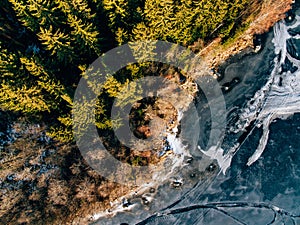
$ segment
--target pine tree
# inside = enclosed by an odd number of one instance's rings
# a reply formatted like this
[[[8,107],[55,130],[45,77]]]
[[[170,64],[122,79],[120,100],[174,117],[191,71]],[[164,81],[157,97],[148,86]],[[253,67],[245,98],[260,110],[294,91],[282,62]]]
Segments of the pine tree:
[[[26,27],[35,33],[39,33],[40,27],[48,27],[55,24],[57,25],[60,23],[58,22],[60,18],[56,17],[59,16],[59,12],[55,9],[57,9],[55,4],[53,1],[43,0],[8,0],[12,5],[18,17],[25,27]]]
[[[155,34],[155,38],[164,40],[168,40],[168,36],[170,35],[170,33],[174,31],[175,27],[175,20],[174,7],[173,0],[165,0],[161,1],[153,0],[148,0],[150,1],[146,1],[145,5],[144,14],[145,14],[146,26],[150,27],[151,33]]]
[[[8,0],[3,0],[0,5],[0,40],[2,41],[1,45],[6,46],[10,46],[14,45],[18,47],[19,48],[24,48],[24,44],[19,40],[21,35],[19,33],[20,25],[15,17],[14,12],[11,8],[9,2],[6,1]]]
[[[126,43],[130,41],[130,37],[132,34],[132,30],[135,25],[142,21],[142,10],[144,2],[140,0],[131,0],[127,1],[121,0],[103,0],[103,7],[108,18],[110,30],[114,33],[116,41],[120,45]]]
[[[57,4],[59,9],[63,12],[67,19],[67,23],[71,28],[69,36],[70,35],[73,41],[72,45],[77,47],[81,51],[85,52],[90,49],[94,51],[98,55],[102,54],[98,43],[99,35],[96,26],[92,23],[96,13],[93,13],[86,0],[75,0],[73,1],[69,0],[65,1],[55,0]]]
[[[1,88],[0,97],[0,104],[1,108],[8,110],[14,111],[18,111],[26,113],[30,113],[42,111],[49,111],[49,108],[45,101],[41,90],[34,85],[31,85],[34,83],[27,78],[24,70],[22,70],[22,66],[16,54],[9,53],[7,50],[1,47],[0,60],[0,69],[1,77],[0,84]]]
[[[2,49],[0,57],[1,62],[0,71],[2,75],[1,82],[1,90],[2,90],[0,99],[2,107],[9,109],[7,110],[20,111],[26,113],[34,113],[40,111],[50,111],[58,108],[60,103],[71,105],[72,101],[62,85],[45,71],[42,65],[38,64],[34,58],[23,57],[19,58],[20,55],[9,53],[7,49]]]
[[[87,105],[95,110],[96,126],[101,129],[110,129],[112,125],[110,117],[110,110],[112,102],[129,82],[144,76],[149,73],[150,60],[154,55],[155,46],[148,40],[165,40],[188,46],[200,38],[206,42],[217,36],[225,39],[234,34],[237,24],[242,19],[243,13],[250,0],[152,0],[105,0],[101,1],[93,0],[3,0],[0,5],[0,49],[0,66],[1,80],[0,107],[8,110],[17,111],[27,114],[46,114],[54,116],[45,119],[51,120],[51,134],[60,138],[70,140],[72,136],[71,128],[72,124],[72,95],[79,79],[85,75],[80,72],[85,70],[92,61],[103,52],[119,45],[129,42],[133,55],[144,63],[130,65],[108,78],[104,84],[89,84],[91,89],[95,91],[101,89],[96,107]],[[131,92],[124,92],[123,99],[125,104],[129,101]],[[138,40],[142,40],[147,42],[131,43]],[[106,76],[97,74],[94,76]],[[130,87],[133,91],[136,87]]]
[[[70,38],[65,34],[59,30],[53,31],[53,28],[51,24],[49,28],[50,29],[45,29],[41,28],[40,32],[38,34],[39,39],[45,47],[45,49],[46,49],[51,52],[51,55],[55,55],[56,56],[58,61],[63,62],[64,62],[69,58],[71,59],[68,61],[72,61],[74,54],[72,54],[73,52],[73,48],[71,47]]]

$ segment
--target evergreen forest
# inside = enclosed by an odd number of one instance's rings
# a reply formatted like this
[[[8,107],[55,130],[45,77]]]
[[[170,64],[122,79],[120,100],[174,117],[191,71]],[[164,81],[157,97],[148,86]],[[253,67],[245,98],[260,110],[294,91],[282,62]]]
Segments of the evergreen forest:
[[[57,140],[66,141],[72,141],[72,108],[74,92],[78,83],[84,72],[93,61],[109,50],[126,43],[142,40],[162,40],[178,44],[187,47],[197,44],[198,48],[192,50],[196,52],[207,45],[215,38],[221,38],[223,43],[229,41],[239,32],[247,27],[255,10],[253,6],[254,0],[127,0],[52,0],[1,0],[0,7],[0,72],[1,76],[0,81],[1,88],[0,97],[0,104],[1,110],[8,111],[35,120],[43,121],[49,129],[48,134]],[[111,128],[111,122],[108,116],[112,100],[123,85],[135,79],[145,76],[145,69],[149,64],[142,65],[131,65],[106,80],[96,112],[97,126],[100,130],[106,130]]]

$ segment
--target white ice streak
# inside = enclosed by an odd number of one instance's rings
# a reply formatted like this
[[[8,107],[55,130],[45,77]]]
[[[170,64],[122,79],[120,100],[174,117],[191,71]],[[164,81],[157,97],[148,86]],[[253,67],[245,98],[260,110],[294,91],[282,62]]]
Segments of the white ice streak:
[[[188,154],[187,149],[186,151],[186,146],[183,145],[181,139],[177,138],[176,136],[178,131],[178,127],[176,125],[176,127],[172,129],[173,133],[168,133],[167,136],[167,141],[168,141],[173,152],[174,153],[178,155],[180,155],[184,154],[184,155]],[[180,111],[178,111],[177,123],[178,122],[179,124],[183,116],[183,113]]]
[[[277,54],[277,55],[281,53],[281,60],[280,64],[283,64],[286,57],[287,50],[286,43],[286,37],[290,36],[289,35],[287,31],[287,27],[281,21],[274,26],[274,38],[272,42],[274,43],[275,50],[275,54]]]
[[[259,159],[259,158],[262,154],[267,144],[269,135],[269,126],[270,120],[265,120],[264,123],[265,123],[263,129],[263,133],[258,146],[255,152],[248,160],[247,165],[249,166]]]
[[[202,153],[211,158],[217,160],[219,167],[220,165],[220,170],[224,175],[229,167],[230,167],[232,159],[232,155],[230,153],[231,151],[224,155],[223,156],[224,151],[222,148],[215,146],[210,147],[209,150],[205,151],[200,148],[200,146],[198,146],[198,148]]]
[[[300,17],[296,16],[297,21],[294,25],[288,26],[283,22],[277,23],[274,28],[274,37],[273,41],[275,48],[275,54],[281,54],[280,62],[276,57],[274,60],[275,66],[268,81],[260,90],[256,92],[253,98],[248,101],[247,105],[242,111],[240,115],[239,121],[237,121],[236,126],[231,128],[230,131],[235,133],[244,132],[251,122],[255,121],[257,126],[263,125],[263,133],[258,146],[255,152],[249,159],[247,165],[249,166],[259,159],[263,152],[268,141],[270,124],[277,118],[286,118],[291,115],[300,111],[300,70],[293,73],[288,72],[280,75],[281,70],[281,66],[284,62],[286,57],[295,65],[300,68],[300,61],[291,57],[287,50],[287,44],[286,39],[292,38],[287,31],[289,28],[293,28],[299,25]],[[167,179],[172,175],[174,169],[180,167],[184,166],[183,160],[184,156],[189,154],[186,148],[182,143],[180,139],[174,134],[168,133],[167,139],[175,155],[170,169],[166,174],[166,171],[156,171],[151,182],[135,190],[135,195],[137,192],[142,193],[151,186],[155,187]],[[204,154],[217,161],[221,169],[224,174],[231,164],[232,158],[239,148],[240,144],[235,144],[225,155],[224,150],[217,146],[212,146],[209,150],[204,151],[198,146],[199,150]],[[97,213],[92,216],[91,220],[95,221],[101,218],[126,210],[132,209],[133,205],[125,209],[122,205],[120,199],[113,203],[113,209],[110,213],[106,212]],[[182,120],[183,112],[178,112],[178,121]],[[280,79],[282,79],[281,86],[278,85]]]
[[[269,126],[276,118],[280,118],[284,119],[296,113],[300,112],[300,72],[298,69],[295,73],[291,73],[290,71],[280,74],[281,70],[281,65],[284,64],[286,58],[288,58],[295,66],[300,67],[300,61],[291,57],[291,55],[287,52],[287,48],[286,44],[288,39],[292,38],[287,31],[289,28],[293,28],[299,25],[300,17],[296,16],[297,22],[292,26],[288,26],[283,22],[279,22],[274,28],[274,37],[273,41],[275,48],[275,54],[281,54],[280,63],[277,58],[274,59],[275,65],[269,80],[263,88],[257,92],[253,98],[248,102],[247,106],[243,111],[237,126],[234,132],[237,133],[246,128],[252,121],[256,120],[257,125],[263,125],[263,133],[260,139],[259,145],[253,155],[249,159],[247,165],[249,166],[259,159],[263,152],[267,144],[269,135]],[[280,78],[282,84],[279,85]]]
[[[263,134],[260,140],[259,145],[253,155],[249,159],[247,164],[248,166],[254,163],[262,154],[265,148],[268,141],[269,133],[269,126],[275,118],[285,118],[294,114],[300,112],[300,72],[296,71],[295,73],[287,72],[280,75],[278,72],[280,72],[281,65],[284,63],[286,57],[292,59],[292,58],[287,51],[286,44],[287,39],[291,38],[287,31],[288,27],[281,22],[275,26],[274,32],[275,36],[274,38],[274,42],[276,49],[276,53],[281,52],[281,61],[275,66],[274,71],[275,71],[273,81],[270,92],[265,100],[263,107],[257,118],[260,121],[262,121],[263,127]],[[300,66],[299,62],[298,60],[291,60],[296,66]],[[277,84],[280,82],[274,82],[279,80],[282,79],[282,85],[280,86]],[[281,50],[278,43],[285,43],[281,45]],[[300,17],[297,17],[297,21],[299,21]]]
[[[245,108],[241,111],[239,119],[235,125],[230,128],[231,132],[236,133],[245,132],[252,122],[255,121],[255,125],[258,127],[262,125],[263,133],[260,139],[259,144],[255,152],[248,160],[247,165],[250,166],[259,159],[264,151],[268,141],[270,131],[269,126],[276,118],[280,118],[284,119],[296,113],[300,112],[300,71],[298,70],[294,73],[289,72],[281,73],[282,67],[287,57],[296,67],[300,68],[300,61],[292,57],[287,51],[287,40],[295,37],[291,37],[288,32],[288,29],[297,27],[300,23],[300,17],[296,16],[297,22],[289,27],[282,21],[276,24],[274,28],[274,37],[273,41],[276,55],[282,54],[279,61],[277,57],[274,60],[275,66],[266,84],[259,90],[255,94],[248,102]],[[199,150],[213,159],[216,159],[223,173],[230,167],[233,156],[237,152],[241,145],[236,143],[225,155],[223,149],[216,147],[212,147],[207,151],[202,151],[198,145]],[[281,79],[282,85],[279,85]]]

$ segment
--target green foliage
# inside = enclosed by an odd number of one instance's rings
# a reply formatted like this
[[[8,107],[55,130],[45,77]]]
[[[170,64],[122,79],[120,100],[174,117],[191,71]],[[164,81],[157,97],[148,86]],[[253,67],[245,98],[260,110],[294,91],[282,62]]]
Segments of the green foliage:
[[[182,44],[185,45],[190,44],[200,38],[206,40],[215,36],[227,37],[232,33],[233,25],[251,0],[217,0],[213,1],[209,0],[200,0],[202,1],[190,0],[186,1],[164,0],[160,1],[156,0],[147,0],[145,3],[145,7],[143,12],[144,20],[134,27],[132,39],[137,40],[154,39],[152,40],[160,39]]]
[[[60,104],[72,106],[72,101],[65,89],[60,83],[60,82],[52,78],[34,58],[20,57],[16,54],[8,53],[8,49],[2,49],[0,56],[1,65],[0,70],[2,77],[0,81],[1,88],[0,99],[0,103],[1,107],[8,110],[17,111],[30,114],[45,111],[49,112],[58,108]]]
[[[45,48],[51,52],[51,55],[56,55],[58,60],[58,61],[62,62],[65,61],[72,50],[72,47],[69,45],[71,44],[69,39],[68,36],[59,30],[56,30],[54,33],[51,24],[48,30],[47,29],[39,28],[41,29],[39,34],[38,35],[39,38],[42,43],[45,47]]]
[[[111,97],[117,97],[117,96],[119,93],[122,87],[122,84],[116,80],[113,76],[109,76],[106,80],[106,81],[103,86],[103,87],[109,95]]]
[[[72,121],[71,117],[72,119],[71,115],[67,115],[64,117],[59,117],[57,118],[60,123],[50,127],[49,131],[47,133],[48,136],[53,137],[57,140],[64,142],[69,142],[73,141]]]
[[[113,33],[114,33],[115,39],[119,45],[126,43],[130,40],[130,35],[131,37],[133,27],[142,20],[142,8],[145,1],[137,0],[103,0],[103,7],[108,18],[109,22],[109,26]]]
[[[94,118],[84,118],[84,110],[92,110],[96,119],[96,126],[100,129],[109,129],[113,126],[110,117],[110,110],[112,103],[117,97],[119,106],[133,103],[140,96],[138,84],[130,82],[148,74],[151,59],[155,46],[148,43],[132,43],[138,40],[165,40],[188,46],[199,39],[208,41],[215,37],[230,41],[236,32],[242,32],[236,24],[243,24],[244,12],[251,0],[130,0],[52,0],[2,0],[0,7],[0,77],[0,108],[6,110],[17,111],[26,115],[39,115],[49,126],[49,134],[60,140],[72,141],[72,110],[81,112],[81,120],[88,123]],[[143,63],[130,65],[115,74],[108,76],[104,84],[88,83],[90,89],[99,96],[95,103],[86,102],[84,109],[73,104],[72,98],[77,84],[80,78],[85,76],[88,65],[104,52],[114,47],[129,42],[133,55]],[[91,76],[106,76],[95,71]],[[80,127],[78,131],[83,131],[86,127]],[[115,125],[119,121],[113,121]]]
[[[8,0],[12,5],[15,12],[19,19],[23,24],[26,27],[32,31],[36,33],[38,32],[40,27],[43,26],[48,26],[53,23],[53,19],[52,19],[56,14],[56,9],[55,5],[52,1],[42,0]]]

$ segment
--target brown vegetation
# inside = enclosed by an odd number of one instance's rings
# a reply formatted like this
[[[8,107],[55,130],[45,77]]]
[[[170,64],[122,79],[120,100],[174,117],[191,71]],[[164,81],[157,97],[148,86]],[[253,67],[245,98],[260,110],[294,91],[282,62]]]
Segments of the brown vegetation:
[[[285,18],[285,12],[286,12],[291,9],[291,5],[293,1],[294,0],[265,0],[262,5],[259,0],[253,4],[251,8],[256,8],[260,9],[255,19],[252,24],[251,24],[247,33],[252,34],[261,34],[268,31],[275,23],[284,18]]]
[[[0,157],[1,161],[0,168],[0,224],[62,224],[70,224],[75,220],[82,224],[80,218],[93,211],[102,210],[109,205],[109,202],[126,193],[130,187],[109,182],[104,179],[91,168],[85,164],[78,150],[75,146],[62,144],[55,142],[45,140],[44,132],[44,128],[36,125],[30,125],[23,122],[14,124],[17,138],[13,144],[6,145],[0,152]]]
[[[151,132],[149,126],[142,125],[142,126],[137,127],[136,132],[139,136],[141,136],[145,138],[149,138],[151,136]]]
[[[258,0],[254,0],[251,4],[248,9],[249,10],[243,14],[249,15],[244,23],[249,23],[248,28],[236,34],[236,37],[233,37],[231,41],[229,39],[223,46],[221,38],[216,38],[208,45],[200,51],[199,55],[203,56],[207,64],[212,68],[216,67],[227,59],[231,56],[239,53],[243,50],[249,48],[253,48],[253,41],[254,35],[263,33],[268,32],[271,27],[277,22],[285,17],[286,12],[291,9],[291,5],[294,0],[266,0],[262,1]]]
[[[178,125],[177,118],[177,112],[171,103],[165,101],[159,98],[146,98],[142,100],[137,102],[133,107],[130,116],[130,125],[133,132],[138,138],[147,139],[149,144],[147,145],[143,142],[136,141],[133,149],[131,149],[131,154],[135,160],[137,156],[141,160],[145,160],[146,164],[150,163],[154,164],[159,161],[158,152],[164,147],[163,139],[166,135],[167,129],[171,130],[173,128]],[[173,79],[171,75],[169,79]]]

